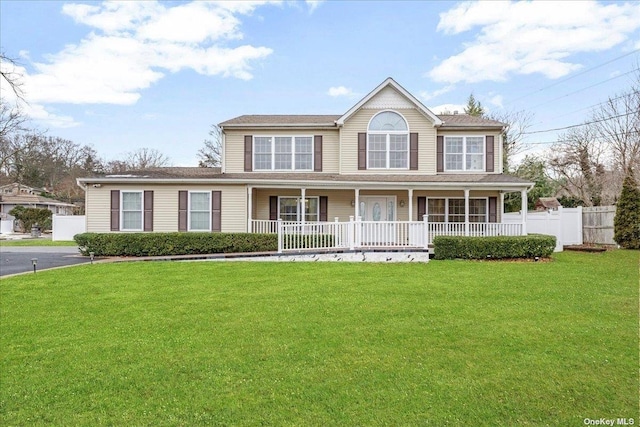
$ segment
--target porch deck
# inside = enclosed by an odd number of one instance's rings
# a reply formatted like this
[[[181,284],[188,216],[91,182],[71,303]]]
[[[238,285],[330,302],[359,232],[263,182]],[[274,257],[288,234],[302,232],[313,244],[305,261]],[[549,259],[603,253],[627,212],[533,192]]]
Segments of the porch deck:
[[[514,223],[436,223],[424,221],[364,221],[351,217],[348,222],[341,222],[337,219],[333,222],[291,222],[279,220],[251,220],[251,232],[257,233],[278,234],[278,252],[327,249],[415,249],[427,249],[433,242],[434,236],[498,236],[503,235],[514,236],[523,234],[524,228],[522,224]]]

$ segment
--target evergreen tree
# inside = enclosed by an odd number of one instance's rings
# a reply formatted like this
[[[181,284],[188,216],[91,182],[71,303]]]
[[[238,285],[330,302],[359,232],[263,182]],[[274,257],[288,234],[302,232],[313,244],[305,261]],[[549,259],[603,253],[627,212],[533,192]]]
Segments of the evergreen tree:
[[[622,190],[617,205],[616,214],[614,220],[614,240],[622,247],[628,249],[640,249],[640,190],[631,173],[628,173],[623,182]]]
[[[480,102],[475,99],[473,93],[471,93],[468,99],[467,105],[464,109],[464,113],[472,116],[476,116],[480,117],[484,115],[485,111]]]

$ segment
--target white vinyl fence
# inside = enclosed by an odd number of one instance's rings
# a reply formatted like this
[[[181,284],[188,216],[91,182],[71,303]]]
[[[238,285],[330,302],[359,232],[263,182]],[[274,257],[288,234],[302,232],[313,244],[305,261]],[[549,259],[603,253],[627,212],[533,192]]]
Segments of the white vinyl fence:
[[[527,234],[541,234],[552,235],[556,237],[556,252],[562,251],[564,245],[580,245],[583,243],[582,220],[582,207],[574,208],[565,208],[561,207],[556,211],[531,211],[527,213]],[[505,213],[503,216],[503,222],[508,223],[522,223],[522,217],[520,213]]]
[[[52,220],[52,241],[69,241],[73,240],[73,236],[80,233],[84,233],[86,230],[86,217],[83,215],[53,215]]]
[[[0,220],[0,234],[9,234],[13,233],[14,229],[13,231],[14,221],[12,220]]]

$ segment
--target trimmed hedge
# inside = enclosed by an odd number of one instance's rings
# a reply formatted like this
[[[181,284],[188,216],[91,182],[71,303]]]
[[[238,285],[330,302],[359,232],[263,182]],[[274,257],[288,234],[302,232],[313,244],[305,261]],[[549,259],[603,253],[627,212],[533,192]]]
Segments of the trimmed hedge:
[[[277,234],[221,233],[197,233],[173,232],[171,233],[83,233],[74,236],[74,240],[78,243],[81,253],[86,256],[91,252],[96,256],[129,256],[133,257],[223,253],[252,252],[277,251]]]
[[[489,259],[522,258],[549,257],[554,251],[556,244],[556,236],[540,235],[529,235],[525,236],[503,236],[481,237],[457,236],[436,236],[433,241],[434,247],[434,259]]]

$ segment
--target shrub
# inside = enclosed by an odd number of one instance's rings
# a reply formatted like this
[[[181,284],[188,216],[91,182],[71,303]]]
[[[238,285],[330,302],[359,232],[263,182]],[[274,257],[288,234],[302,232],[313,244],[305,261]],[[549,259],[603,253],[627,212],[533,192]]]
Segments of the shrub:
[[[52,223],[51,219],[52,217],[52,213],[49,209],[33,208],[26,208],[22,206],[17,206],[8,213],[20,221],[21,227],[24,232],[30,232],[33,225],[37,225],[41,227],[41,230],[51,230]]]
[[[614,220],[614,240],[622,247],[628,249],[640,249],[640,191],[636,183],[631,174],[628,174],[624,179],[621,193],[617,203],[616,214]]]
[[[186,233],[174,232],[172,233],[84,233],[74,236],[74,240],[78,243],[81,253],[86,256],[91,252],[96,256],[130,256],[134,257],[221,253],[277,251],[277,234],[221,233]]]
[[[556,236],[538,235],[529,235],[525,236],[504,236],[482,237],[456,236],[436,236],[434,240],[434,259],[487,259],[522,258],[549,257],[553,252],[556,245]]]

